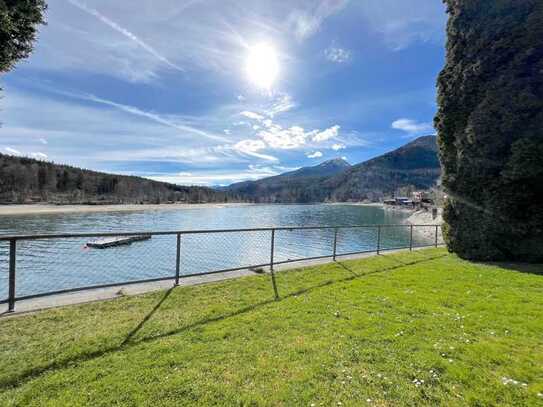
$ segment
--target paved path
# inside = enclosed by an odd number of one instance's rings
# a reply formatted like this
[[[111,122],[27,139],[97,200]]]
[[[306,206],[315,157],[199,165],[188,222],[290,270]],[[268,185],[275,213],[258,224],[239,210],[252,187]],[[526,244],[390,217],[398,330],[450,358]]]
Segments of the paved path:
[[[113,287],[85,290],[72,293],[54,295],[27,300],[17,301],[15,307],[15,312],[7,313],[7,304],[0,304],[0,316],[5,317],[15,316],[44,309],[56,307],[111,299],[126,295],[135,295],[160,290],[168,289],[175,283],[173,278],[170,280],[136,284],[120,285]],[[247,276],[255,275],[255,272],[249,269],[191,277],[181,278],[179,286],[188,286],[200,284],[209,283]],[[326,259],[309,260],[283,264],[274,266],[276,271],[283,271],[303,267],[326,264],[332,262],[331,258],[324,258]],[[375,252],[343,256],[338,256],[338,260],[347,260],[375,256]],[[398,250],[387,251],[387,253],[409,250],[407,248]],[[264,271],[269,274],[267,267]]]

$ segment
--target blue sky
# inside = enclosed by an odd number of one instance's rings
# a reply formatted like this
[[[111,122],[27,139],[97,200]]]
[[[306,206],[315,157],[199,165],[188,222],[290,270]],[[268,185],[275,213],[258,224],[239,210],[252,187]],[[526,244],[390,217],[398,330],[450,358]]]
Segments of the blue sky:
[[[351,163],[357,163],[397,147],[418,136],[433,133],[432,120],[436,110],[436,76],[444,63],[445,9],[439,0],[219,0],[49,0],[48,25],[42,28],[34,54],[2,79],[3,97],[0,101],[0,149],[3,153],[23,155],[105,171],[136,175],[183,184],[220,185],[272,175],[337,157],[344,157]]]

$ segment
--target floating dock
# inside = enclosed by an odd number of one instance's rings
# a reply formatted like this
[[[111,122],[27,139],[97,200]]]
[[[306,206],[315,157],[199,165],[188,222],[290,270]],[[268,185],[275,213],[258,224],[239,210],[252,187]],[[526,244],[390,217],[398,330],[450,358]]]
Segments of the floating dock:
[[[127,245],[137,241],[141,241],[150,239],[152,235],[136,235],[132,236],[126,236],[110,237],[102,238],[91,241],[86,244],[87,247],[96,248],[102,249],[112,247],[123,245]]]

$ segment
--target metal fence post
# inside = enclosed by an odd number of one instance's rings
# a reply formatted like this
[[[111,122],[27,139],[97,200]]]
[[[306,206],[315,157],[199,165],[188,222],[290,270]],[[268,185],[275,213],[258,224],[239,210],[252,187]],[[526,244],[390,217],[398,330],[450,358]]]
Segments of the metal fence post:
[[[440,226],[436,225],[435,228],[435,246],[437,249],[438,245],[438,227]]]
[[[272,283],[274,291],[275,299],[278,300],[279,296],[277,287],[276,282],[274,270],[274,257],[275,235],[275,229],[272,229],[271,234],[271,240],[270,261],[270,271]]]
[[[8,285],[9,283],[8,302],[8,312],[13,312],[15,308],[16,286],[15,288],[16,278],[16,239],[12,239],[10,242],[9,268],[9,280]]]
[[[377,236],[377,249],[376,251],[378,256],[380,253],[380,249],[381,231],[381,227],[382,226],[378,225]]]
[[[412,251],[413,247],[413,225],[410,225],[410,243],[409,250]]]
[[[337,243],[338,228],[335,228],[334,231],[333,251],[333,261],[336,261]]]
[[[179,286],[180,270],[180,253],[181,239],[181,235],[179,232],[177,235],[176,260],[176,269],[175,282],[175,286]]]

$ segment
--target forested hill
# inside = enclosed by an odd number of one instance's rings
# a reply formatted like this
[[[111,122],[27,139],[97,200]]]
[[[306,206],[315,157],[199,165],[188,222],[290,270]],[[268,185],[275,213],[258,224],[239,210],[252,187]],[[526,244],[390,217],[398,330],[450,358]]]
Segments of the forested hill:
[[[303,168],[296,171],[255,181],[232,184],[227,190],[247,200],[258,202],[282,202],[289,203],[326,202],[337,202],[353,200],[369,200],[376,201],[396,193],[406,194],[409,190],[421,189],[426,190],[435,186],[440,176],[440,166],[437,153],[436,136],[423,136],[395,150],[365,162],[352,166],[342,160],[332,160],[314,167]],[[335,170],[329,173],[322,173],[321,168],[333,165]]]
[[[275,202],[279,203],[306,202],[312,202],[318,200],[314,198],[318,193],[318,191],[313,190],[313,182],[317,180],[316,186],[323,177],[339,174],[351,165],[341,158],[327,161],[315,166],[309,167],[304,167],[297,170],[270,177],[255,181],[248,181],[236,183],[231,185],[225,189],[231,193],[250,201],[255,202]]]
[[[217,202],[240,201],[230,193],[225,191],[217,191],[210,188],[191,186],[182,186],[150,180],[141,177],[116,175],[82,169],[65,165],[60,165],[28,158],[0,154],[0,203],[19,203],[44,202],[64,204],[75,203],[103,204],[108,203],[154,203],[177,202]]]

